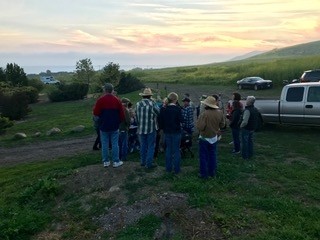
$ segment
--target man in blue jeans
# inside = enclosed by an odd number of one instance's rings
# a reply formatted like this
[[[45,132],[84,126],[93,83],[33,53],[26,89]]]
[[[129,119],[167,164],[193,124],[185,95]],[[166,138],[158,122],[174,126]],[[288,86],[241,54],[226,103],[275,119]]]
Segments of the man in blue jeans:
[[[153,158],[155,149],[156,131],[158,129],[157,118],[159,114],[159,109],[157,105],[151,98],[153,94],[150,88],[145,88],[143,92],[139,94],[143,99],[136,104],[136,113],[137,127],[138,125],[137,132],[138,136],[139,134],[140,144],[140,156],[141,166],[145,167],[148,169],[152,168],[156,166],[153,162]]]
[[[112,94],[114,89],[112,83],[106,83],[104,88],[106,93],[98,99],[94,107],[93,112],[95,119],[99,120],[99,126],[101,138],[102,152],[102,159],[104,167],[110,167],[109,152],[109,145],[111,141],[111,149],[112,153],[113,167],[118,167],[124,164],[119,159],[119,144],[118,146],[119,138],[119,126],[122,121],[124,121],[124,110],[121,101],[117,97]]]
[[[253,155],[253,134],[256,128],[258,119],[258,114],[259,114],[258,110],[254,107],[255,97],[253,96],[248,96],[246,100],[246,104],[245,109],[243,113],[241,124],[240,123],[241,134],[242,150],[241,148],[242,158],[246,160],[252,157]]]

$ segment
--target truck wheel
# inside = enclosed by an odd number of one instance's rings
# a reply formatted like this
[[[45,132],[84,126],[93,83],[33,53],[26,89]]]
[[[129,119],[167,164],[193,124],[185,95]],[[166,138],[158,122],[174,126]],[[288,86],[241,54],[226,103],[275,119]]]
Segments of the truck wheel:
[[[258,85],[254,85],[254,90],[258,91],[256,90],[258,90]]]

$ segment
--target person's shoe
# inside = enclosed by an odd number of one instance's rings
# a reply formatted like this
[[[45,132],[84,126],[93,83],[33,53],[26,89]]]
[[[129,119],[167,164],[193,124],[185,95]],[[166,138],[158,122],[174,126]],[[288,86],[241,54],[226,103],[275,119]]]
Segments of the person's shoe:
[[[229,142],[229,145],[232,145],[233,143],[233,141]]]
[[[232,153],[235,154],[240,154],[240,151],[237,151],[233,150]]]
[[[113,165],[114,169],[115,168],[119,167],[123,165],[123,162],[121,161],[117,162],[114,162]]]
[[[110,161],[106,161],[108,162],[103,162],[103,165],[105,168],[110,166]]]
[[[204,179],[205,180],[209,178],[206,176],[204,176],[200,174],[198,174],[198,178],[200,179]]]
[[[146,166],[146,169],[152,169],[157,167],[157,165],[156,164],[152,164],[148,166]]]

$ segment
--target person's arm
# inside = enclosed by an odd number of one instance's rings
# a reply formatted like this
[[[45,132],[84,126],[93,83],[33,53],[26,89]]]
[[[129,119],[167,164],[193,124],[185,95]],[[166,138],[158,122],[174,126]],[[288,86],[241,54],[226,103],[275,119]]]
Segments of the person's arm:
[[[250,112],[249,110],[245,110],[243,114],[242,121],[240,127],[240,128],[244,128],[248,123],[248,121],[250,117]]]
[[[196,126],[199,131],[203,131],[205,129],[206,125],[206,120],[205,122],[206,116],[204,114],[200,114],[200,115],[196,123]]]

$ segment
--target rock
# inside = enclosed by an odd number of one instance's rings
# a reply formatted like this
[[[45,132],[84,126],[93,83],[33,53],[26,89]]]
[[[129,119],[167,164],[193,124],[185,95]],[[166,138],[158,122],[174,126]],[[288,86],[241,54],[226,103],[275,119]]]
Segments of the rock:
[[[25,133],[19,132],[20,133],[16,133],[14,136],[14,139],[18,139],[16,140],[27,138],[27,135]]]
[[[41,136],[41,132],[37,132],[32,136],[35,137],[40,137]]]
[[[57,134],[61,132],[61,130],[60,129],[55,127],[56,128],[53,128],[46,132],[48,133],[45,135],[49,136]]]
[[[117,185],[113,186],[109,189],[109,192],[115,192],[120,190],[119,186]]]
[[[70,131],[73,132],[82,132],[85,128],[85,126],[81,125],[79,125],[75,127]]]

